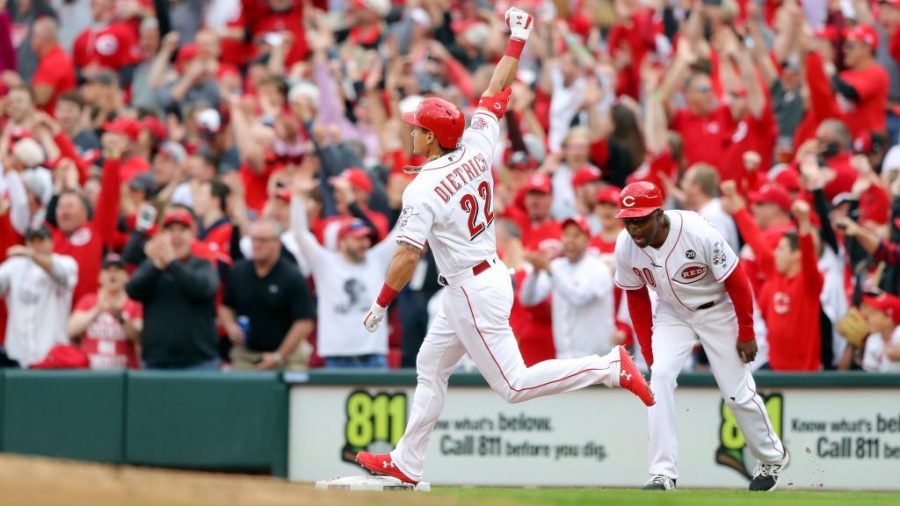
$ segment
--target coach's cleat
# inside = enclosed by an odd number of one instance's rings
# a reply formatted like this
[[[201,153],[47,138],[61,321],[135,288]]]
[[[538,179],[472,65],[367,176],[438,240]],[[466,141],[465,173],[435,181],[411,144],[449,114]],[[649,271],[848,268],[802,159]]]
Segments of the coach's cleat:
[[[670,491],[676,489],[676,481],[664,475],[653,475],[642,487],[643,490],[651,490]]]
[[[374,475],[381,475],[393,477],[410,484],[417,485],[418,481],[412,479],[405,475],[400,469],[396,467],[391,458],[390,454],[374,454],[367,452],[359,452],[356,456],[356,462],[362,467]]]
[[[639,397],[645,405],[650,406],[655,405],[655,400],[653,394],[640,371],[635,364],[627,350],[623,347],[619,345],[620,364],[619,385],[623,388],[627,389]]]
[[[785,456],[780,462],[772,464],[757,463],[749,487],[749,491],[773,491],[776,489],[782,472],[788,467],[790,460],[789,454],[785,451]]]

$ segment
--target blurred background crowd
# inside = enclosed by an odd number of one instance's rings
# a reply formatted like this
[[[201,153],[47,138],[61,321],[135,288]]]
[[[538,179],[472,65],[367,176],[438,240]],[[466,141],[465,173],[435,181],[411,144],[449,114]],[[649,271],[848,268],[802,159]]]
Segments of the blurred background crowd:
[[[634,340],[621,292],[612,284],[610,256],[622,225],[614,218],[622,185],[648,179],[664,189],[668,208],[695,210],[711,222],[742,257],[753,282],[757,338],[762,351],[753,366],[787,372],[832,369],[900,371],[900,0],[401,0],[0,0],[0,328],[5,366],[184,369],[275,369],[313,367],[412,367],[440,292],[435,264],[428,254],[392,309],[388,324],[370,335],[360,323],[381,285],[396,244],[388,233],[398,219],[402,193],[412,177],[402,169],[423,162],[410,155],[410,128],[398,119],[428,95],[445,97],[471,113],[507,43],[502,14],[512,3],[536,15],[536,28],[525,50],[492,169],[496,186],[492,207],[500,257],[515,271],[516,299],[510,318],[526,363],[600,352]],[[815,227],[812,241],[794,231],[798,219]],[[699,347],[688,367],[702,371],[707,361]]]

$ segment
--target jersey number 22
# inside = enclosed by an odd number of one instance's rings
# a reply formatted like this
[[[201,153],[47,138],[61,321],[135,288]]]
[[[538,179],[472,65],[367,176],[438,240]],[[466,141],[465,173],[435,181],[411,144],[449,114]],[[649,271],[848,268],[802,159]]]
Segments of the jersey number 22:
[[[465,194],[460,201],[460,206],[462,210],[468,213],[468,227],[470,235],[470,240],[474,240],[479,235],[492,223],[494,216],[492,210],[492,196],[490,187],[487,181],[482,181],[478,187],[478,195],[484,203],[483,209],[484,219],[484,223],[478,223],[480,206],[478,198],[472,194]]]

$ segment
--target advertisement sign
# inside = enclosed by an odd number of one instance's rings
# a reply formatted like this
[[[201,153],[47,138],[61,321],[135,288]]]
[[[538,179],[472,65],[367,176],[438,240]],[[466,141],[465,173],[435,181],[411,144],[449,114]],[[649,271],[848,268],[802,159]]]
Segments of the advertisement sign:
[[[647,409],[628,392],[596,388],[509,405],[487,387],[459,387],[450,389],[443,414],[437,422],[426,456],[425,480],[441,485],[555,486],[638,487],[647,479]],[[774,427],[793,456],[782,485],[793,488],[900,489],[895,477],[900,461],[900,405],[889,400],[897,394],[893,390],[863,389],[828,391],[826,398],[821,390],[785,389],[761,392]],[[291,390],[289,477],[295,481],[313,481],[363,473],[354,462],[356,451],[389,452],[403,434],[413,395],[412,387],[370,387],[296,385]],[[682,388],[676,395],[679,441],[679,487],[746,488],[756,462],[749,451],[732,415],[715,388]]]

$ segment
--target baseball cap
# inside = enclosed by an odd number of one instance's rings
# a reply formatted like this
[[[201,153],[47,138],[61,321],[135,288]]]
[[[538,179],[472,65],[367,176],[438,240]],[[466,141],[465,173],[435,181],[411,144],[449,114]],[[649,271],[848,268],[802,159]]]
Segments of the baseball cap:
[[[887,293],[883,292],[876,295],[864,295],[862,298],[862,303],[869,305],[879,311],[886,313],[896,323],[900,324],[900,297]]]
[[[164,154],[177,163],[184,161],[188,156],[187,152],[183,146],[176,142],[169,141],[162,144],[159,148],[158,153]]]
[[[180,71],[186,63],[188,63],[199,55],[199,45],[193,43],[189,43],[183,45],[178,51],[176,59],[176,68]]]
[[[154,174],[148,171],[140,173],[131,179],[128,183],[131,188],[138,191],[141,191],[147,194],[152,194],[156,188],[157,183]]]
[[[112,267],[124,268],[125,264],[124,259],[120,255],[111,252],[106,254],[103,258],[102,263],[102,269],[106,269]]]
[[[606,203],[611,204],[617,206],[620,204],[620,195],[621,189],[618,187],[610,185],[602,188],[598,191],[597,198],[597,203]]]
[[[836,28],[831,25],[826,25],[820,28],[815,29],[813,33],[814,37],[823,39],[827,40],[833,44],[837,41],[838,37],[838,33]]]
[[[755,204],[761,204],[770,203],[776,205],[786,212],[790,212],[791,204],[791,198],[787,191],[779,185],[773,184],[766,184],[760,191],[751,193],[750,198],[751,202]]]
[[[221,116],[217,110],[212,108],[207,108],[197,113],[196,122],[201,131],[208,133],[218,133],[221,128],[222,122]]]
[[[292,198],[292,193],[290,188],[286,187],[278,187],[275,191],[275,197],[279,199],[283,200],[287,202],[291,202]]]
[[[588,165],[586,165],[576,170],[572,179],[572,187],[577,188],[588,183],[598,181],[601,177],[601,172],[598,168]]]
[[[35,227],[28,228],[25,234],[25,240],[27,241],[37,237],[45,239],[51,238],[52,236],[48,228],[43,224]]]
[[[35,140],[31,138],[23,138],[13,145],[12,154],[21,161],[26,168],[36,167],[42,165],[45,161],[44,151],[39,143]]]
[[[562,228],[565,229],[568,225],[572,224],[579,228],[582,232],[588,236],[592,235],[591,234],[590,229],[590,225],[584,217],[576,216],[565,219],[562,223]]]
[[[133,141],[137,140],[141,127],[136,119],[125,117],[119,117],[113,120],[105,122],[102,128],[107,132],[125,135]]]
[[[180,224],[189,227],[193,227],[194,223],[192,215],[187,211],[183,209],[174,209],[165,214],[163,221],[163,227],[166,227],[172,224]]]
[[[345,170],[338,176],[341,178],[347,180],[351,187],[358,189],[367,193],[372,193],[373,187],[371,179],[366,171],[357,167],[353,167]]]
[[[152,136],[159,140],[165,140],[168,135],[167,128],[157,116],[153,115],[149,115],[138,121],[140,129],[148,131]]]
[[[780,164],[772,169],[769,173],[769,178],[771,181],[789,192],[800,192],[800,180],[799,173],[795,170],[791,169],[787,164]]]
[[[552,193],[552,183],[548,175],[541,173],[537,173],[530,176],[523,186],[523,190],[526,192],[538,192],[547,194]]]
[[[355,238],[368,237],[370,234],[370,230],[363,221],[356,219],[348,220],[348,221],[342,225],[338,232],[338,239],[340,240],[347,237],[357,237]]]
[[[664,199],[661,190],[653,183],[646,181],[639,181],[628,185],[620,192],[620,211],[616,214],[616,218],[624,219],[627,218],[641,218],[649,215],[657,209],[661,208],[664,203]]]
[[[507,166],[512,170],[528,171],[537,168],[537,161],[525,151],[515,151],[511,153],[507,162]]]
[[[871,48],[877,48],[879,44],[879,38],[878,34],[874,28],[867,24],[860,24],[846,31],[845,36],[847,40],[866,43]]]

